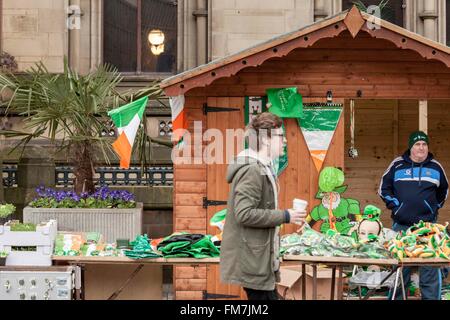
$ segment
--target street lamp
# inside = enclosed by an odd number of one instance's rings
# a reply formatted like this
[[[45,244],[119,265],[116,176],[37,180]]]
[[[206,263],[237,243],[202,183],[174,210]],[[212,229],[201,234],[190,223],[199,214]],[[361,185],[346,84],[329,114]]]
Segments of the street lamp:
[[[151,45],[151,52],[155,55],[159,55],[164,52],[164,46],[165,36],[163,32],[161,30],[155,29],[156,30],[151,30],[148,35],[148,40]]]

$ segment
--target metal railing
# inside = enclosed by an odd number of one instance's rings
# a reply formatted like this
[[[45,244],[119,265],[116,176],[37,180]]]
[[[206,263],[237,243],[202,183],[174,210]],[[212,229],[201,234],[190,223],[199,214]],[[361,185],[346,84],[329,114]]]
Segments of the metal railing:
[[[121,169],[117,167],[96,167],[95,172],[94,181],[97,186],[166,186],[173,186],[173,167],[169,166],[155,166],[153,167],[149,167],[143,170],[139,167],[133,167],[129,169]],[[68,186],[73,185],[74,176],[72,167],[64,166],[58,167],[56,169],[56,186]]]
[[[121,169],[117,167],[97,167],[95,170],[94,181],[97,186],[173,186],[173,166],[152,166],[143,170],[139,167],[133,167],[129,169]],[[61,186],[68,187],[73,185],[74,176],[73,171],[73,167],[67,166],[56,166],[55,171],[55,186]],[[4,187],[17,187],[17,165],[3,165],[3,183]]]

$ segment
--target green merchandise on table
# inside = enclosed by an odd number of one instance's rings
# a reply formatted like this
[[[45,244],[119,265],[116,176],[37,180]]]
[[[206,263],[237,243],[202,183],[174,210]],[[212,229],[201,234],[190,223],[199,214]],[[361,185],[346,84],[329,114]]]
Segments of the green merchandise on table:
[[[131,242],[132,248],[133,249],[128,250],[124,250],[124,254],[128,257],[132,259],[140,259],[153,258],[157,258],[161,257],[161,255],[155,252],[151,247],[148,236],[145,234],[146,235],[137,236],[135,240]]]
[[[400,232],[396,237],[389,242],[387,246],[392,255],[401,261],[405,258],[440,258],[450,260],[450,237],[446,230],[447,230],[448,224],[444,225],[421,221],[418,223],[411,227],[405,232]]]
[[[220,253],[219,249],[213,243],[210,235],[193,234],[183,233],[177,233],[168,237],[167,237],[160,242],[157,247],[159,252],[161,252],[165,258],[172,258],[193,257],[199,259],[214,257],[218,257]]]
[[[342,235],[335,231],[329,230],[326,234],[322,234],[306,226],[304,231],[301,235],[295,234],[286,235],[281,238],[281,254],[294,255],[341,257],[366,258],[378,259],[391,258],[389,251],[384,248],[381,244],[375,242],[371,243],[357,242],[350,236]]]

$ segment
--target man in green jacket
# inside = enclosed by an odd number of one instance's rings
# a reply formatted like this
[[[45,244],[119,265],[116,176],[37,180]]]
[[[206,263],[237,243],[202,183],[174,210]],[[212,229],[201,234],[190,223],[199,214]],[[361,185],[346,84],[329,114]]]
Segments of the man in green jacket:
[[[228,202],[228,208],[221,246],[220,267],[221,281],[242,286],[246,292],[249,300],[277,300],[278,296],[275,287],[276,282],[280,281],[279,274],[279,226],[286,223],[304,224],[307,212],[290,209],[286,210],[278,210],[278,198],[279,186],[273,165],[273,161],[283,154],[283,147],[286,142],[283,135],[282,122],[279,117],[270,113],[263,113],[254,118],[247,129],[248,149],[239,154],[234,163],[229,165],[227,179],[231,186]]]

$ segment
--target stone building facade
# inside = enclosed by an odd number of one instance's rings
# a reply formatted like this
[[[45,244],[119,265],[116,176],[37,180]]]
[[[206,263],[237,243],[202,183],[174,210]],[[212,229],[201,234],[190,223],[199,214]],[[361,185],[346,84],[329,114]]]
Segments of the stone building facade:
[[[347,7],[353,1],[341,0],[224,0],[220,1],[208,0],[186,0],[170,1],[162,1],[176,6],[177,18],[169,23],[177,24],[176,59],[176,68],[171,73],[179,72],[227,55],[273,37],[296,29],[339,12]],[[16,57],[20,70],[24,70],[38,61],[43,61],[49,70],[56,72],[62,72],[64,56],[68,56],[71,64],[84,74],[105,60],[105,39],[111,38],[117,41],[114,34],[105,33],[105,24],[112,18],[105,13],[112,2],[123,2],[133,6],[143,5],[154,1],[148,0],[1,0],[1,41],[2,49]],[[449,40],[447,18],[450,4],[449,0],[391,0],[392,6],[402,11],[398,19],[403,27],[444,44]],[[139,78],[158,78],[168,76],[167,72],[135,72],[129,75],[130,81]],[[370,5],[380,1],[362,1]]]

